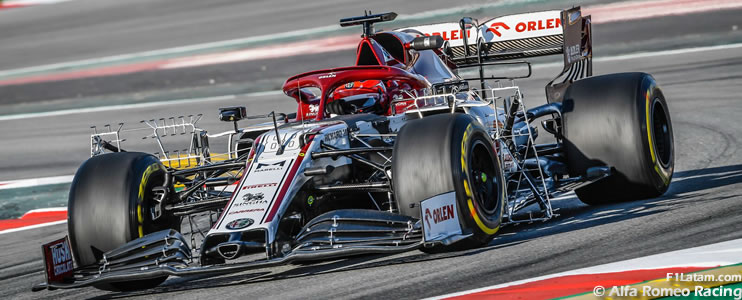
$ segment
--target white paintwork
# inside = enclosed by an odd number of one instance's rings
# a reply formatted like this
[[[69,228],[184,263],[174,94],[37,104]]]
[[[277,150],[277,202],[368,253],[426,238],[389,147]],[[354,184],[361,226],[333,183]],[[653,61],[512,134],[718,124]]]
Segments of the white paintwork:
[[[421,215],[423,222],[423,226],[424,238],[426,242],[443,240],[450,237],[461,234],[462,232],[459,220],[455,192],[451,192],[443,194],[421,201]]]
[[[351,163],[350,159],[341,157],[335,160],[325,159],[314,161],[309,157],[313,151],[319,151],[320,141],[342,149],[350,148],[346,124],[330,121],[304,125],[298,124],[291,127],[280,129],[281,143],[286,145],[284,152],[278,156],[277,151],[279,147],[277,142],[275,132],[271,130],[262,135],[256,153],[252,162],[248,163],[248,171],[239,184],[238,191],[230,202],[227,209],[220,217],[215,227],[209,231],[208,235],[265,228],[269,233],[269,242],[273,242],[278,223],[291,201],[307,179],[303,174],[305,170],[314,164],[338,166]],[[300,162],[299,161],[301,151],[299,140],[302,134],[320,126],[324,126],[314,138]],[[232,229],[227,228],[227,224],[233,221],[248,218],[254,220],[253,224],[244,228]],[[249,198],[248,194],[263,193],[263,201],[253,201],[249,205],[245,199]],[[346,130],[343,136],[330,140],[324,140],[325,136],[339,130]],[[287,185],[287,190],[282,199],[278,199],[281,189]],[[268,223],[267,218],[275,208],[276,212],[274,218]],[[291,170],[297,163],[295,175],[291,177]],[[266,171],[259,171],[262,167]]]

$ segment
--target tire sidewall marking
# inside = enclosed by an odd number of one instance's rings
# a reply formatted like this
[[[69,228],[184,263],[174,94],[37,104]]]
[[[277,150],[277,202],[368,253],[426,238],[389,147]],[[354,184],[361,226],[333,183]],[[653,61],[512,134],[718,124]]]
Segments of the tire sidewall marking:
[[[462,174],[461,179],[464,189],[464,194],[465,204],[469,211],[469,214],[476,225],[482,232],[488,235],[493,235],[497,233],[500,227],[499,219],[495,227],[493,228],[489,227],[479,216],[478,211],[479,205],[473,201],[473,195],[469,182],[470,181],[468,169],[468,156],[470,140],[474,134],[474,128],[471,123],[469,123],[463,133],[460,152],[460,159]],[[502,205],[500,205],[500,212],[502,212]]]
[[[668,168],[663,167],[658,158],[658,153],[655,153],[656,146],[653,136],[653,110],[656,102],[661,101],[659,95],[657,95],[658,87],[656,83],[651,78],[647,78],[644,82],[643,86],[646,86],[646,91],[644,96],[645,108],[645,124],[643,124],[646,128],[648,149],[650,156],[650,163],[654,172],[659,175],[659,185],[665,187],[669,185],[671,179],[670,174],[671,174],[670,170],[672,167],[672,153],[671,156],[671,160]],[[666,109],[666,104],[660,103],[663,110],[667,110]],[[670,120],[668,112],[664,111],[668,121]],[[672,136],[671,138],[671,144],[673,141]]]
[[[148,166],[142,174],[139,186],[138,193],[136,210],[137,216],[137,233],[140,238],[144,236],[144,214],[143,207],[145,191],[150,177],[156,172],[162,170],[159,163],[153,163]]]

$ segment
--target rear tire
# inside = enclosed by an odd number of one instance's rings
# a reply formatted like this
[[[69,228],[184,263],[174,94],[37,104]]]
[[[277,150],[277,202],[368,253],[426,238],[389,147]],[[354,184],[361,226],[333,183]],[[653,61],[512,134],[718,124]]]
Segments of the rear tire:
[[[71,186],[68,203],[68,231],[74,258],[79,266],[96,265],[102,258],[102,254],[135,239],[150,233],[169,228],[177,229],[180,221],[176,218],[169,218],[163,215],[157,222],[152,221],[149,211],[153,196],[152,188],[164,184],[165,168],[156,157],[144,153],[122,152],[101,155],[90,158],[78,169]],[[95,285],[100,289],[120,291],[145,289],[157,286],[168,277],[164,277],[151,279]]]
[[[420,201],[455,190],[459,215],[464,232],[470,231],[473,236],[446,247],[421,248],[425,252],[439,252],[469,249],[487,245],[499,230],[504,210],[505,192],[503,188],[504,179],[490,138],[480,123],[470,116],[463,114],[440,114],[409,122],[398,133],[393,153],[392,174],[394,193],[401,214],[420,218]]]
[[[575,82],[566,90],[563,105],[563,113],[565,144],[570,176],[584,175],[587,169],[594,166],[606,165],[614,167],[612,175],[575,191],[581,201],[592,205],[652,198],[662,195],[669,186],[674,171],[674,152],[672,126],[667,104],[663,94],[652,76],[644,73],[621,73],[586,78]]]

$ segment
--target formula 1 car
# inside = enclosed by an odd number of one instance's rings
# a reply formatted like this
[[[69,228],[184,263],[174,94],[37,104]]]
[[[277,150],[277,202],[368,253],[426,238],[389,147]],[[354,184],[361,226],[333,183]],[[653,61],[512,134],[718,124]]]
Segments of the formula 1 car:
[[[216,275],[290,263],[333,259],[362,254],[396,253],[418,249],[427,252],[455,251],[488,245],[503,225],[554,218],[551,199],[573,191],[581,201],[593,205],[654,197],[664,194],[673,176],[674,154],[671,121],[664,95],[652,76],[640,72],[592,76],[591,22],[578,7],[561,11],[547,11],[498,17],[480,24],[474,19],[376,32],[373,24],[395,19],[395,12],[340,19],[341,26],[363,26],[355,66],[308,72],[288,78],[282,91],[297,102],[297,112],[249,115],[245,107],[220,108],[219,119],[234,124],[234,130],[212,135],[196,126],[200,116],[141,121],[158,150],[152,154],[125,151],[121,144],[138,129],[95,130],[91,138],[91,157],[77,170],[69,195],[69,236],[43,246],[48,279],[33,290],[91,286],[109,290],[147,289],[161,284],[168,276]],[[512,80],[531,76],[531,64],[521,59],[562,53],[565,68],[546,87],[546,104],[527,108],[520,90]],[[522,67],[522,76],[497,76],[484,74],[491,67]],[[226,153],[219,153],[209,144],[219,139],[226,140]],[[265,123],[240,128],[239,120],[267,119]],[[171,146],[164,142],[181,137],[188,149]],[[536,120],[547,134],[540,138]]]

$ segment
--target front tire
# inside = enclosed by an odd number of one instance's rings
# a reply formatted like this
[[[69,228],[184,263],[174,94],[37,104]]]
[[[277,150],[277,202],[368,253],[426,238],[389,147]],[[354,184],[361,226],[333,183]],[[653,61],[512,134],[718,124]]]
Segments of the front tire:
[[[150,233],[169,228],[177,229],[180,221],[176,218],[169,218],[163,215],[157,222],[153,221],[149,210],[153,200],[152,188],[164,184],[165,168],[156,157],[144,153],[122,152],[101,155],[90,158],[78,169],[71,186],[68,203],[68,226],[69,236],[75,260],[79,266],[97,265],[104,253],[135,239]],[[97,288],[116,291],[145,289],[157,286],[165,280],[166,276],[160,278],[96,285]]]
[[[420,202],[434,196],[455,191],[459,216],[465,233],[467,229],[472,233],[471,237],[446,247],[421,248],[425,252],[440,252],[475,248],[487,245],[499,230],[504,210],[505,191],[503,187],[504,180],[492,142],[482,125],[468,114],[440,114],[409,122],[398,133],[393,152],[392,173],[394,193],[401,214],[420,218]]]
[[[601,165],[608,165],[614,167],[612,175],[575,191],[580,201],[592,205],[644,199],[660,196],[668,189],[674,171],[674,151],[672,126],[667,103],[661,90],[651,75],[644,73],[619,73],[587,78],[575,82],[566,90],[563,105],[563,113],[565,144],[570,176],[584,175],[588,168]]]

